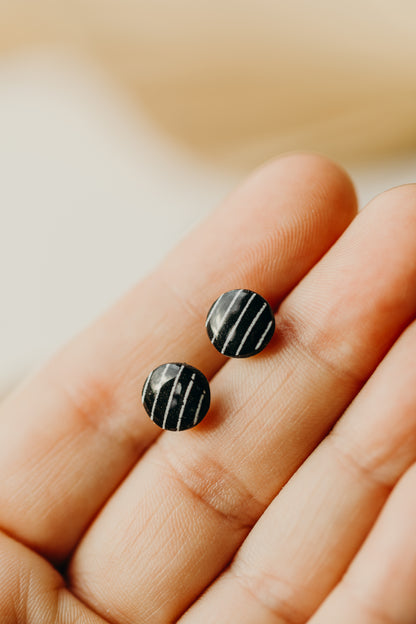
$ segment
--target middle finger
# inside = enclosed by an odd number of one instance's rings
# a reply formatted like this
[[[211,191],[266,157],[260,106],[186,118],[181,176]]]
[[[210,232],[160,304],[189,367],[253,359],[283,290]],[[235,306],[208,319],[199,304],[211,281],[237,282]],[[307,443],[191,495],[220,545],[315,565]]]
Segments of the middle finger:
[[[249,361],[230,361],[215,377],[211,387],[214,399],[210,416],[194,431],[163,434],[132,472],[98,517],[76,552],[70,570],[70,579],[75,591],[98,612],[123,624],[129,622],[163,622],[175,620],[226,565],[264,509],[331,427],[403,329],[416,313],[416,294],[412,286],[416,277],[416,187],[409,186],[383,194],[358,216],[334,246],[284,301],[277,316],[277,334],[275,340],[263,354]]]

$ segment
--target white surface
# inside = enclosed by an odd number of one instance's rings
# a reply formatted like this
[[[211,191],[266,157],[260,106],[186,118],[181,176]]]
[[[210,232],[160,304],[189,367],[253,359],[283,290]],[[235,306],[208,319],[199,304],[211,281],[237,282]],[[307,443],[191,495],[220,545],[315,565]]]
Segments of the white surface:
[[[119,96],[98,71],[76,60],[32,52],[30,56],[11,58],[0,63],[0,278],[1,288],[0,325],[0,387],[6,387],[99,313],[113,300],[148,271],[192,224],[211,209],[238,181],[236,175],[203,165],[164,138]],[[363,202],[386,187],[415,180],[416,156],[351,170]]]

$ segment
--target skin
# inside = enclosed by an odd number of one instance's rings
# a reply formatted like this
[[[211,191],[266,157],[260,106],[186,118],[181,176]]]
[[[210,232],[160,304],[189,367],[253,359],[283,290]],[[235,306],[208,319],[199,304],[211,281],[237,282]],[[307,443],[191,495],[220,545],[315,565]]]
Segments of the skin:
[[[416,620],[416,546],[413,521],[416,511],[416,287],[416,185],[387,190],[358,214],[353,184],[338,166],[318,155],[289,155],[262,166],[165,259],[155,271],[11,394],[0,406],[0,620],[4,624],[120,624],[165,623],[348,624],[408,624]],[[201,369],[210,379],[213,405],[204,421],[192,431],[163,433],[148,418],[139,401],[141,386],[151,368],[168,361],[185,361]],[[221,292],[240,286],[254,290],[266,297],[276,311],[276,334],[260,355],[246,360],[227,360],[210,345],[204,327],[205,313]]]

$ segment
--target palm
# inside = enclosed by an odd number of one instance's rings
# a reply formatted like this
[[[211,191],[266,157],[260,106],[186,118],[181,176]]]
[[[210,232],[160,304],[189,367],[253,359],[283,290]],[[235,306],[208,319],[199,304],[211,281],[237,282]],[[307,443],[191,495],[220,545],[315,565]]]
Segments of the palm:
[[[415,617],[416,547],[412,536],[415,509],[416,400],[414,360],[416,329],[411,323],[416,312],[416,188],[409,186],[381,195],[355,219],[355,197],[348,179],[336,166],[316,156],[291,156],[263,167],[149,277],[90,329],[76,339],[2,405],[0,424],[0,519],[1,533],[0,604],[1,623],[85,623],[244,623],[411,622]],[[278,311],[276,336],[262,355],[243,361],[227,361],[211,347],[203,328],[206,310],[220,292],[237,287],[251,288],[265,296]],[[160,433],[138,404],[140,385],[152,367],[167,361],[188,361],[210,377],[213,400],[210,413],[196,429],[181,433]]]

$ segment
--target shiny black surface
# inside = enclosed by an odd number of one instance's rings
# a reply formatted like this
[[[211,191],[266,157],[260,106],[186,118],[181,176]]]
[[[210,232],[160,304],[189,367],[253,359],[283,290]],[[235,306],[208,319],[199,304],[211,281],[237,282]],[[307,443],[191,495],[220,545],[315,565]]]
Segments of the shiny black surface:
[[[222,294],[211,307],[207,316],[206,327],[210,340],[217,350],[230,357],[244,358],[255,355],[263,350],[271,340],[275,330],[275,321],[273,312],[267,301],[258,294],[246,289],[235,289]]]
[[[210,402],[210,389],[206,377],[197,369],[187,364],[181,363],[167,363],[159,366],[152,371],[146,380],[142,392],[142,401],[147,413],[154,422],[163,429],[179,431],[194,427],[201,421],[209,410]]]

